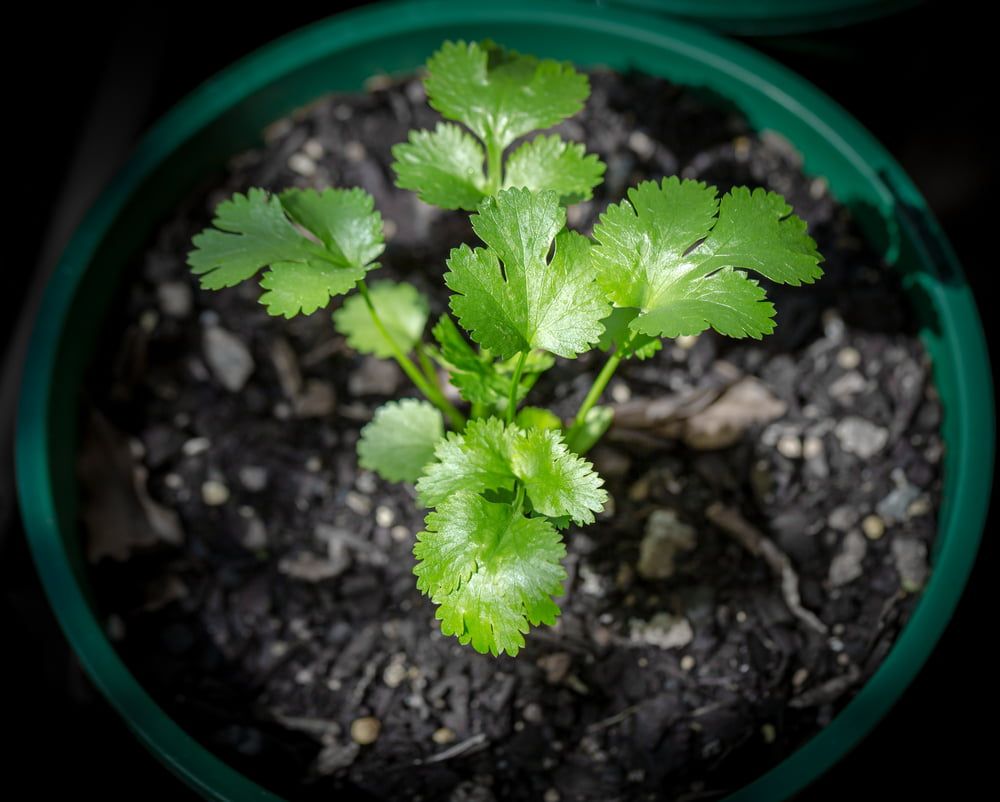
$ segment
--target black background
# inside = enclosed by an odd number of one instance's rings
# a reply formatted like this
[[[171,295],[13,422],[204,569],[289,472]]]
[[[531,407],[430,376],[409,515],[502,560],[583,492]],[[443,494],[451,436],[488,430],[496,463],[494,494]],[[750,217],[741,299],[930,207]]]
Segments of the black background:
[[[8,28],[8,45],[24,32],[23,56],[7,52],[5,150],[16,171],[8,181],[4,232],[6,316],[0,316],[0,347],[10,340],[38,262],[50,261],[65,235],[140,132],[195,86],[226,65],[272,39],[320,17],[292,3],[239,11],[228,3],[184,9],[171,4],[158,10],[20,9],[27,16]],[[864,123],[901,163],[925,194],[961,258],[985,319],[991,317],[987,281],[996,273],[996,124],[988,124],[997,100],[994,33],[972,3],[931,3],[885,20],[816,35],[747,41],[817,84]],[[0,482],[0,665],[5,781],[11,799],[61,797],[67,784],[105,800],[186,800],[196,798],[139,746],[81,673],[65,644],[41,592],[10,498],[9,455],[4,454]],[[996,551],[988,530],[977,565],[954,620],[925,668],[891,713],[851,755],[799,797],[803,800],[837,799],[851,794],[862,799],[978,799],[993,773],[990,763],[997,740],[995,716],[995,601],[987,586]],[[326,3],[322,14],[357,3]]]

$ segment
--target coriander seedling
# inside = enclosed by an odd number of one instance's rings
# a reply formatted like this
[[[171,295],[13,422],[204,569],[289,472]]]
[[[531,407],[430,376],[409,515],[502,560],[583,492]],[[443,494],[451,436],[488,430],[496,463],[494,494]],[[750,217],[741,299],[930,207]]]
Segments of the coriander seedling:
[[[447,120],[392,148],[397,185],[442,208],[468,210],[479,245],[453,248],[444,278],[452,314],[439,317],[425,342],[429,304],[414,286],[390,281],[366,283],[384,249],[382,222],[371,197],[360,189],[288,190],[275,195],[254,188],[219,205],[213,227],[196,236],[188,262],[206,290],[231,287],[264,271],[260,300],[272,315],[312,314],[338,296],[347,296],[332,318],[352,349],[396,361],[426,400],[404,399],[383,404],[362,431],[358,446],[359,464],[394,482],[412,482],[428,514],[415,546],[417,587],[436,604],[442,631],[481,652],[517,654],[531,626],[554,623],[564,579],[562,529],[592,523],[608,501],[602,480],[583,456],[611,426],[614,410],[597,402],[622,360],[653,357],[664,339],[711,330],[727,336],[761,338],[775,329],[775,310],[750,270],[774,283],[810,284],[823,274],[814,241],[780,195],[738,187],[720,198],[715,187],[674,177],[640,183],[602,214],[591,238],[566,228],[566,205],[591,197],[605,170],[599,158],[552,134],[540,134],[517,145],[517,140],[578,113],[589,93],[588,78],[566,64],[522,55],[490,43],[448,43],[430,58],[425,83],[429,104]],[[571,359],[596,347],[609,355],[572,421],[563,421],[548,410],[522,405],[540,375],[559,358]],[[468,406],[461,410],[444,394],[439,369]]]

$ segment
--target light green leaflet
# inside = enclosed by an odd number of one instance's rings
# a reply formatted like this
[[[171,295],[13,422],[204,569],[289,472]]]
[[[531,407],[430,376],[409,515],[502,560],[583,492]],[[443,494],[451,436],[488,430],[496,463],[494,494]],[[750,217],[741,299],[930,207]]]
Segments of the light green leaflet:
[[[524,134],[552,126],[580,111],[589,93],[589,83],[586,76],[575,71],[571,65],[551,60],[541,60],[506,50],[492,43],[468,43],[447,41],[428,61],[428,74],[425,85],[430,105],[446,118],[465,124],[484,142],[501,150]]]
[[[549,189],[556,191],[563,206],[591,199],[593,188],[600,184],[606,167],[594,154],[586,155],[583,145],[565,142],[555,135],[537,137],[521,146],[512,153],[506,164],[504,178],[504,187],[523,187],[537,192]]]
[[[264,291],[259,298],[270,314],[291,317],[300,313],[309,314],[326,305],[332,297],[349,292],[367,272],[377,266],[374,261],[384,249],[381,217],[374,209],[372,197],[360,189],[328,189],[323,191],[291,189],[276,197],[254,187],[245,195],[237,193],[217,207],[213,225],[193,238],[194,249],[188,254],[188,263],[206,290],[230,287],[251,278],[262,268],[269,267],[260,283]],[[311,233],[318,242],[299,232],[295,223]]]
[[[534,511],[553,518],[568,516],[579,524],[593,523],[595,513],[601,511],[607,499],[602,480],[589,462],[570,452],[563,441],[561,432],[536,428],[525,430],[516,425],[505,426],[497,417],[471,421],[462,434],[450,433],[437,445],[434,461],[427,465],[416,486],[422,502],[429,507],[436,507],[456,492],[463,491],[478,493],[500,490],[512,490],[519,480]]]
[[[415,399],[404,399],[398,402],[390,402],[378,408],[371,422],[362,429],[357,448],[360,467],[375,471],[386,480],[394,482],[404,481],[415,482],[421,475],[424,467],[433,460],[435,448],[444,435],[444,427],[441,413],[428,402]]]
[[[811,283],[821,276],[820,256],[803,223],[780,196],[757,189],[736,188],[719,202],[714,187],[670,177],[660,183],[645,182],[628,192],[628,200],[608,208],[593,232],[599,244],[593,251],[599,282],[615,306],[640,310],[628,327],[642,335],[672,337],[696,334],[710,327],[731,337],[760,337],[774,330],[774,306],[766,301],[765,290],[738,268],[751,269],[774,282],[795,285]]]
[[[428,300],[411,284],[383,280],[372,284],[369,291],[371,301],[390,336],[404,352],[410,352],[421,339],[429,314]],[[392,345],[377,326],[363,297],[359,295],[353,295],[345,300],[341,308],[334,312],[333,317],[336,330],[345,336],[349,345],[361,353],[372,354],[380,358],[392,358],[393,352]]]
[[[488,247],[472,250],[465,244],[453,250],[448,260],[449,272],[444,276],[448,287],[456,293],[449,302],[458,319],[474,340],[502,359],[537,348],[568,358],[589,349],[604,331],[600,321],[611,311],[595,281],[589,240],[576,232],[562,231],[566,215],[554,190],[538,193],[520,189],[509,189],[483,201],[472,221],[475,232]],[[556,251],[548,259],[554,242]]]
[[[484,157],[483,149],[473,137],[453,124],[439,123],[434,131],[411,131],[408,142],[398,144],[392,148],[397,187],[417,192],[423,202],[447,209],[474,210],[486,192],[486,180],[483,173]]]
[[[560,562],[566,550],[556,529],[544,518],[529,518],[507,503],[493,503],[472,492],[464,491],[453,494],[426,518],[426,530],[418,533],[414,553],[418,561],[414,571],[418,588],[440,606],[436,614],[445,635],[453,635],[481,653],[516,655],[525,644],[523,636],[532,625],[553,624],[560,610],[551,597],[560,595],[566,574]]]

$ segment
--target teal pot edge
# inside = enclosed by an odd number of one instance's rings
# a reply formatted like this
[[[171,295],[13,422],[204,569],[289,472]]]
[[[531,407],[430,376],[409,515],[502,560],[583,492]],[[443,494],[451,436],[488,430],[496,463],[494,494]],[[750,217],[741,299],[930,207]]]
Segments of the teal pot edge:
[[[543,55],[617,67],[632,66],[688,84],[701,81],[736,102],[755,126],[781,131],[804,153],[806,170],[829,177],[832,192],[849,205],[860,197],[856,210],[869,238],[903,271],[906,287],[931,322],[921,333],[932,355],[945,409],[945,488],[932,574],[911,619],[881,666],[854,698],[828,726],[777,766],[727,798],[731,802],[786,799],[832,766],[875,726],[917,674],[952,616],[974,562],[991,493],[995,425],[992,383],[986,344],[975,303],[953,251],[908,176],[863,127],[813,86],[754,51],[697,28],[632,12],[567,3],[516,0],[501,8],[453,2],[380,4],[322,21],[285,37],[235,64],[197,89],[151,130],[75,232],[47,288],[30,343],[21,392],[16,443],[17,488],[33,558],[58,620],[92,680],[151,751],[206,798],[217,800],[280,800],[208,752],[165,714],[122,663],[94,612],[72,546],[78,536],[71,503],[56,488],[59,468],[52,456],[75,436],[71,414],[58,415],[60,399],[76,398],[78,377],[63,362],[74,305],[91,265],[141,189],[164,163],[195,141],[205,149],[221,119],[237,126],[240,108],[251,97],[257,114],[272,119],[322,93],[323,85],[308,67],[340,53],[352,55],[350,87],[331,80],[327,90],[357,88],[366,73],[412,69],[446,36],[477,38],[493,33],[499,41]],[[234,152],[253,143],[254,130],[213,146]],[[207,166],[192,155],[185,180],[204,174]],[[146,217],[155,217],[151,204],[141,206]]]

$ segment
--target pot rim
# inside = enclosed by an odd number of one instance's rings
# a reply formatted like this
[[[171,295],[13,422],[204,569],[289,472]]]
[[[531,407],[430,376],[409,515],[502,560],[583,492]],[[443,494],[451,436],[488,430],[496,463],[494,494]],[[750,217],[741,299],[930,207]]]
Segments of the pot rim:
[[[930,297],[940,331],[923,336],[931,350],[946,406],[946,497],[941,508],[932,575],[908,623],[875,673],[831,723],[776,766],[728,797],[729,802],[783,799],[800,790],[844,756],[873,728],[915,677],[951,618],[973,565],[990,498],[994,443],[993,389],[985,340],[973,298],[953,252],[908,176],[861,125],[812,85],[747,47],[690,26],[629,11],[538,0],[513,0],[500,6],[439,1],[379,4],[331,17],[290,34],[235,63],[196,89],[153,127],[74,233],[45,291],[30,342],[19,406],[16,440],[16,469],[20,504],[33,557],[55,615],[92,680],[151,751],[194,788],[212,800],[281,800],[225,763],[180,728],[136,681],[109,641],[78,580],[65,547],[50,470],[52,441],[50,402],[57,388],[55,370],[66,318],[98,246],[142,182],[167,157],[222,114],[264,88],[330,54],[377,43],[413,31],[512,23],[609,37],[678,54],[707,72],[718,72],[798,118],[848,165],[878,198],[878,208],[888,221],[887,259],[896,260],[901,241],[916,243],[914,257],[925,267],[914,279]]]

